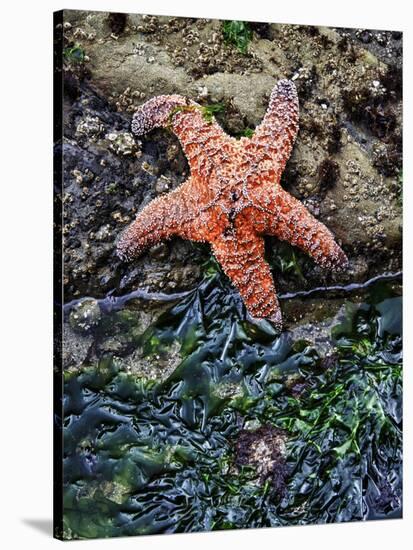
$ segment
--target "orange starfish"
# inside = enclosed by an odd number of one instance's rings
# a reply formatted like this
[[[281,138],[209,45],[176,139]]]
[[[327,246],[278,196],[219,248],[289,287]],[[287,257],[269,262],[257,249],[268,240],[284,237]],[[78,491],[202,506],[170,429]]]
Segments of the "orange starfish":
[[[273,235],[302,249],[323,267],[341,269],[347,262],[346,255],[336,243],[330,231],[309,213],[306,208],[279,185],[281,174],[290,155],[298,129],[298,100],[295,85],[290,81],[281,79],[272,91],[267,112],[251,138],[236,139],[227,135],[216,122],[206,117],[201,106],[178,95],[152,97],[133,116],[132,131],[139,136],[156,127],[169,127],[178,137],[190,164],[191,176],[175,190],[154,200],[145,207],[121,237],[117,248],[120,258],[127,259],[139,254],[147,247],[175,235],[195,241],[209,242],[216,257],[226,274],[237,287],[250,315],[256,318],[268,318],[281,330],[281,313],[270,268],[264,258],[264,234]]]

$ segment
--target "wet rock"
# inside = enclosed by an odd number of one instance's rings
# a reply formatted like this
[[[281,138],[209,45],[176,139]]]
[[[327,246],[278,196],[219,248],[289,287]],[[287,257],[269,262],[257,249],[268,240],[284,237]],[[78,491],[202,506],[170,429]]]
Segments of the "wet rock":
[[[70,326],[76,331],[80,333],[87,333],[98,325],[102,316],[98,301],[94,299],[83,299],[71,309],[69,317]]]
[[[84,137],[89,139],[95,141],[102,135],[105,129],[105,126],[98,117],[87,115],[81,119],[76,128],[76,135],[80,137]]]
[[[385,514],[396,509],[400,507],[400,497],[387,479],[383,479],[377,489],[378,494],[374,500],[374,503],[377,510],[383,514]]]
[[[94,339],[91,334],[81,334],[77,331],[75,332],[71,327],[69,323],[65,323],[63,331],[64,345],[62,349],[62,361],[64,370],[71,370],[79,368],[87,362],[92,356],[92,354]]]
[[[334,186],[340,175],[340,171],[339,166],[337,162],[326,158],[320,164],[318,168],[319,186],[320,192],[326,191]]]
[[[141,145],[129,131],[130,118],[116,112],[108,103],[85,84],[81,82],[77,99],[72,98],[65,111],[66,115],[65,135],[63,150],[65,161],[63,202],[64,206],[64,259],[66,268],[64,273],[65,295],[66,302],[81,295],[100,297],[117,288],[123,293],[153,284],[152,290],[170,290],[190,288],[199,276],[198,259],[200,252],[188,243],[173,241],[162,258],[154,259],[147,253],[131,264],[120,262],[116,255],[116,242],[119,235],[135,217],[138,211],[161,191],[165,192],[178,186],[186,176],[186,163],[177,165],[177,159],[182,158],[182,152],[176,148],[176,139],[165,134],[154,143],[150,140]],[[176,155],[166,156],[175,147]]]
[[[257,484],[263,485],[267,481],[269,481],[274,491],[280,495],[282,495],[285,489],[285,481],[288,471],[285,458],[286,451],[285,448],[287,436],[285,432],[271,425],[266,425],[253,430],[241,430],[235,445],[235,456],[236,464],[240,466],[251,466],[255,471]]]
[[[255,23],[253,21],[250,25],[251,29],[257,33],[261,38],[271,40],[275,37],[273,32],[272,25],[268,23]]]
[[[160,260],[165,260],[168,256],[169,252],[168,247],[166,243],[159,243],[151,248],[149,252],[149,253],[153,259],[154,258]]]
[[[368,263],[366,259],[361,256],[351,261],[349,268],[349,276],[353,282],[361,282],[366,280],[369,268]]]
[[[124,31],[127,25],[128,15],[123,13],[114,13],[116,12],[108,14],[108,24],[112,33],[116,36],[120,36]]]
[[[140,347],[133,353],[118,361],[119,365],[121,369],[134,374],[141,378],[153,380],[160,382],[165,381],[179,365],[182,359],[180,352],[180,346],[179,342],[175,341],[167,348],[161,351],[163,352],[146,355]]]
[[[130,155],[141,156],[138,154],[139,148],[139,143],[141,142],[136,142],[134,137],[132,133],[128,132],[124,132],[118,133],[114,132],[106,135],[106,139],[108,139],[110,143],[110,148],[118,155],[123,156]]]
[[[364,44],[370,43],[373,39],[373,35],[372,34],[369,30],[365,29],[359,29],[361,30],[357,32],[356,35]]]
[[[342,310],[343,304],[342,298],[336,298],[332,295],[327,297],[323,296],[318,298],[296,299],[287,300],[283,304],[283,312],[285,328],[290,331],[293,339],[306,341],[310,345],[316,348],[322,356],[330,354],[334,352],[335,344],[331,337],[331,329]]]
[[[156,183],[155,188],[155,189],[158,194],[167,193],[170,189],[171,188],[171,184],[170,180],[169,180],[163,176],[162,175]]]
[[[377,168],[379,172],[385,176],[401,176],[400,168],[402,164],[402,155],[401,148],[396,144],[387,144],[378,142],[373,145],[373,165]]]

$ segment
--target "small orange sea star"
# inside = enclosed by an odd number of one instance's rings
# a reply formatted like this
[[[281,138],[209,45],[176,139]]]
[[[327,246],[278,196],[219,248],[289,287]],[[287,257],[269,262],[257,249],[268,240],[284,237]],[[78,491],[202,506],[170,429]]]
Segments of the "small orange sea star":
[[[139,136],[156,127],[169,127],[178,137],[189,162],[191,176],[175,190],[154,200],[145,207],[123,234],[118,244],[118,253],[121,258],[128,259],[139,254],[147,247],[175,235],[195,241],[209,242],[216,257],[226,274],[237,287],[250,315],[257,318],[268,318],[281,330],[281,313],[270,268],[264,258],[264,234],[273,235],[302,249],[323,267],[341,269],[347,264],[347,258],[327,228],[310,214],[306,208],[279,185],[280,178],[291,152],[298,129],[298,100],[295,85],[290,81],[281,79],[272,91],[267,112],[251,138],[242,137],[239,141],[227,135],[215,120],[206,120],[201,106],[179,95],[159,96],[153,98],[140,107],[133,117],[132,131]]]

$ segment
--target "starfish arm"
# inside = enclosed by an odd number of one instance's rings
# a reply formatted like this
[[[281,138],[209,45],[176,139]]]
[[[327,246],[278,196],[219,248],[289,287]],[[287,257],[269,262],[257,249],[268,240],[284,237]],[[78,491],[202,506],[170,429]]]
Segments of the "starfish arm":
[[[191,167],[191,171],[200,171],[205,173],[208,168],[205,164],[210,156],[221,152],[224,141],[229,143],[231,139],[216,122],[214,118],[204,118],[203,109],[200,105],[179,95],[165,95],[155,97],[146,102],[135,112],[132,122],[132,131],[138,135],[142,135],[156,127],[168,127],[176,134],[180,141]]]
[[[308,254],[320,265],[325,268],[341,270],[347,265],[348,261],[347,257],[341,248],[335,241],[333,236],[327,227],[312,216],[305,206],[279,186],[267,190],[266,199],[261,201],[257,208],[261,210],[256,219],[255,225],[258,232],[273,235],[280,239],[300,248]]]
[[[254,154],[259,164],[264,164],[276,171],[276,177],[279,178],[291,153],[292,149],[298,130],[298,121],[299,113],[298,98],[296,88],[293,82],[288,80],[280,80],[273,89],[270,98],[269,106],[265,115],[261,123],[256,129],[247,146]]]
[[[282,317],[270,268],[263,256],[264,252],[264,243],[262,238],[253,233],[239,240],[232,238],[220,239],[211,244],[215,255],[225,273],[237,288],[243,301],[252,317],[259,318],[269,318],[280,330],[282,326]]]
[[[130,259],[141,254],[144,249],[173,236],[178,236],[194,240],[198,240],[192,221],[195,217],[195,212],[192,206],[190,187],[190,180],[188,180],[175,190],[152,201],[139,212],[134,222],[124,231],[117,245],[117,254],[122,259]]]

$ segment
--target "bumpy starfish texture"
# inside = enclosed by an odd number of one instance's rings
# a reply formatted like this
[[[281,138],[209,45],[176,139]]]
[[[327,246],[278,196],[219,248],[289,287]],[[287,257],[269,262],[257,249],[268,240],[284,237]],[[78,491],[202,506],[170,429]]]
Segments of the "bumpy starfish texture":
[[[267,112],[251,138],[242,137],[239,141],[227,135],[215,120],[207,120],[200,105],[177,95],[154,97],[139,108],[132,119],[132,131],[139,136],[156,127],[169,127],[178,137],[189,162],[191,176],[175,190],[154,200],[147,205],[123,234],[118,244],[118,254],[123,259],[130,259],[161,240],[176,236],[195,241],[209,242],[216,257],[226,274],[237,288],[251,316],[257,318],[268,318],[281,330],[281,313],[270,268],[264,258],[264,235],[272,235],[304,250],[322,267],[340,269],[347,264],[346,256],[326,227],[311,215],[303,205],[279,186],[280,178],[291,152],[298,129],[298,100],[295,85],[290,81],[281,79],[272,91]]]

